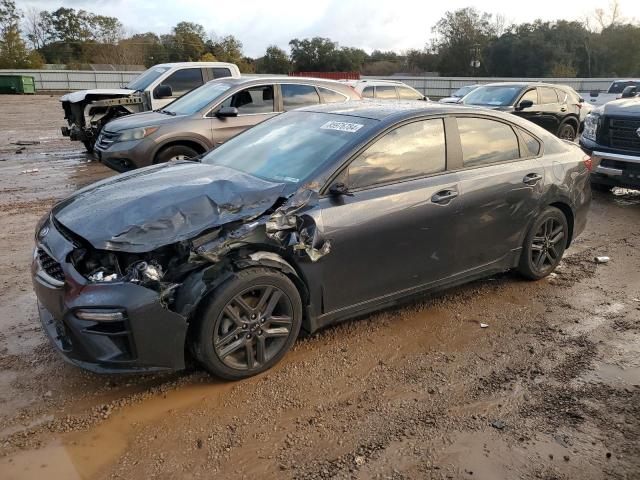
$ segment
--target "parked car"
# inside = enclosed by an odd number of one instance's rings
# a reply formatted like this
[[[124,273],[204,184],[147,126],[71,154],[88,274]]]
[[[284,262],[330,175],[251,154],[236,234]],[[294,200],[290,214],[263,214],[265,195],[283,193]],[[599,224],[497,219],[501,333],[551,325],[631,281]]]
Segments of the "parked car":
[[[84,188],[57,204],[37,225],[32,275],[43,325],[52,343],[72,363],[97,372],[131,372],[183,368],[187,350],[211,373],[232,380],[265,371],[281,359],[302,330],[312,332],[340,320],[370,312],[416,294],[458,284],[514,268],[529,279],[540,279],[555,270],[565,249],[584,228],[590,198],[589,159],[576,144],[561,141],[534,124],[500,112],[431,103],[353,102],[339,105],[320,105],[283,113],[240,134],[196,161],[180,161],[162,164],[112,177]]]
[[[539,125],[548,131],[561,138],[572,141],[576,138],[580,128],[580,120],[582,104],[582,99],[572,88],[563,86],[539,83],[519,82],[515,83],[496,83],[484,85],[476,89],[463,98],[462,104],[480,106],[512,113]]]
[[[212,81],[193,91],[160,110],[132,115],[114,120],[107,124],[98,138],[95,149],[99,159],[106,165],[120,172],[167,161],[193,158],[221,144],[245,130],[284,111],[322,103],[338,103],[361,98],[351,87],[336,81],[310,78],[272,77],[243,77],[235,79],[223,79]]]
[[[472,85],[464,86],[456,90],[451,96],[439,99],[439,103],[459,103],[462,99],[465,96],[482,85],[477,84]]]
[[[120,89],[98,89],[77,91],[65,95],[60,98],[68,126],[61,127],[62,135],[76,141],[82,141],[89,152],[93,151],[95,141],[102,127],[112,119],[134,113],[160,109],[189,91],[212,79],[227,77],[238,78],[240,74],[238,67],[234,64],[219,62],[185,62],[154,65]]]
[[[370,80],[343,80],[342,82],[346,83],[354,88],[364,98],[370,99],[385,100],[430,100],[411,86],[399,81],[381,80]]]
[[[585,127],[579,141],[581,147],[592,156],[594,169],[591,175],[592,188],[603,191],[609,191],[616,186],[636,189],[640,189],[640,97],[610,101],[591,112],[585,122]]]
[[[631,94],[632,90],[626,90],[630,93],[625,94],[625,89],[628,87],[636,87],[636,94],[640,86],[640,79],[625,79],[621,80],[617,80],[613,81],[605,93],[601,93],[597,91],[593,91],[589,93],[589,102],[596,107],[601,106],[610,101],[622,98],[629,98],[636,95]]]

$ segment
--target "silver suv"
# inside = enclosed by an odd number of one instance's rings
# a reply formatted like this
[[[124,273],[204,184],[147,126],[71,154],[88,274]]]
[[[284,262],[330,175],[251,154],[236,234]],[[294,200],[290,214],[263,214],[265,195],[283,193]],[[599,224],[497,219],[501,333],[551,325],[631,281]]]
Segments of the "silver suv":
[[[106,124],[97,140],[95,149],[99,159],[106,165],[120,172],[167,161],[193,158],[219,145],[247,129],[282,112],[312,105],[359,100],[361,96],[350,86],[335,81],[310,78],[266,77],[243,77],[214,80],[192,91],[160,110],[136,114],[116,119]]]

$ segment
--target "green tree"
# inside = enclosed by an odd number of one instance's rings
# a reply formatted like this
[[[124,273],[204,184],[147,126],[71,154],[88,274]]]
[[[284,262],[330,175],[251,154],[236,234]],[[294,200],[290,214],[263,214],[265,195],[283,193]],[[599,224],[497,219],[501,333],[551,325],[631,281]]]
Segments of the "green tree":
[[[267,47],[265,55],[256,61],[256,71],[259,73],[282,74],[286,74],[290,72],[292,67],[289,57],[285,51],[274,45]]]
[[[291,50],[291,58],[297,71],[319,71],[323,72],[334,71],[360,71],[367,57],[366,53],[361,49],[346,47],[341,47],[336,43],[327,38],[317,37],[310,39],[292,39],[289,43]]]
[[[206,34],[202,25],[190,22],[183,21],[178,23],[173,29],[171,35],[162,35],[162,42],[167,50],[170,61],[195,61],[201,58],[205,51],[205,46]]]
[[[37,54],[33,54],[27,50],[24,40],[22,38],[19,23],[21,16],[13,0],[0,0],[0,68],[27,68],[36,67],[41,65],[41,60]]]

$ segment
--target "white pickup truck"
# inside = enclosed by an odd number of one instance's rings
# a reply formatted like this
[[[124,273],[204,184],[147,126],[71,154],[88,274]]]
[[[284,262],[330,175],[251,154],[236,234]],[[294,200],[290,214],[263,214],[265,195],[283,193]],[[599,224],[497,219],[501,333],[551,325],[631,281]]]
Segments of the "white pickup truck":
[[[68,136],[71,140],[82,141],[88,151],[92,152],[97,137],[101,129],[106,123],[114,118],[134,113],[160,109],[189,91],[213,79],[225,77],[240,77],[239,69],[235,64],[219,62],[184,62],[154,65],[120,89],[98,89],[78,91],[67,94],[60,98],[68,125],[61,128],[63,136]]]
[[[625,96],[625,89],[628,87],[635,87],[636,93],[640,91],[640,79],[620,79],[612,82],[606,93],[602,93],[595,91],[586,94],[589,103],[597,107],[605,104],[610,101],[622,98],[632,98],[635,94],[630,93]],[[627,89],[626,92],[632,92],[632,89]]]

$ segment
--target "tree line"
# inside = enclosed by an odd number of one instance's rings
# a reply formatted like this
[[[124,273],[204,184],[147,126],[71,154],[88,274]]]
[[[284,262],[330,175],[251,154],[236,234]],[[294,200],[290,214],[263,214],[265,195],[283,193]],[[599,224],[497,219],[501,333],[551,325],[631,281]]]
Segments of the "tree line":
[[[591,17],[578,21],[557,20],[552,22],[537,20],[530,23],[507,24],[502,16],[479,11],[470,7],[448,12],[432,27],[432,39],[422,48],[400,52],[375,50],[370,54],[359,48],[342,46],[328,38],[317,37],[301,39],[295,38],[289,42],[290,54],[275,45],[268,46],[263,56],[251,59],[244,54],[242,42],[233,35],[219,36],[196,23],[183,21],[176,24],[169,33],[160,35],[153,32],[128,34],[118,18],[65,7],[50,11],[32,9],[20,11],[13,0],[0,0],[0,68],[39,68],[45,63],[66,65],[74,69],[89,64],[153,65],[158,63],[201,60],[233,62],[245,73],[287,73],[299,71],[356,71],[366,75],[390,75],[394,73],[420,74],[436,72],[443,76],[580,77],[640,76],[640,68],[640,24],[636,21],[623,18],[615,1],[607,11],[597,10]]]

